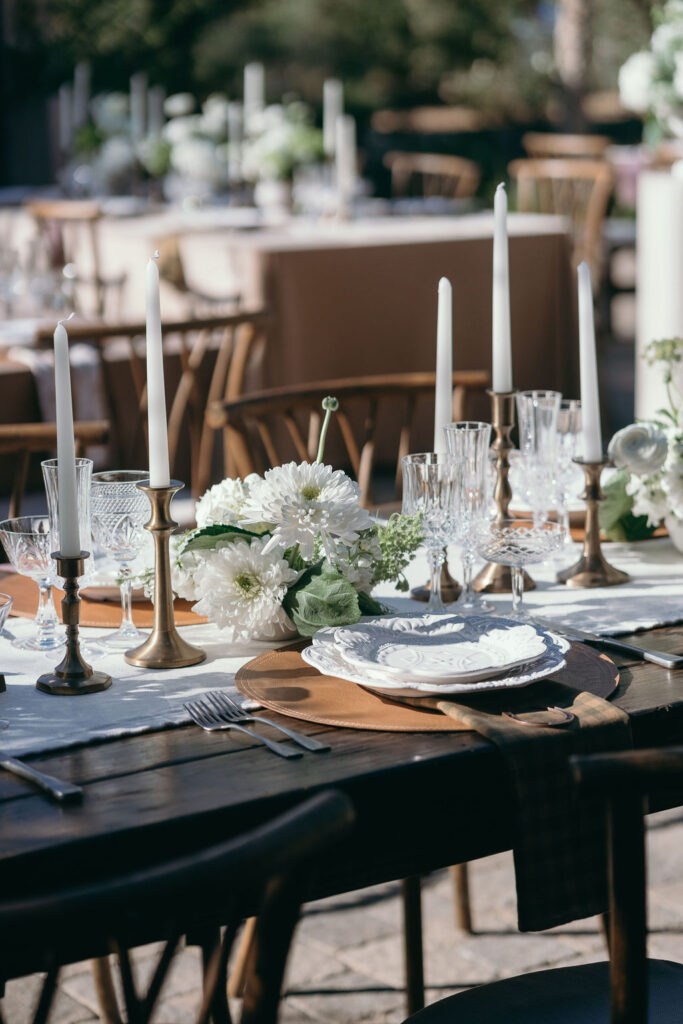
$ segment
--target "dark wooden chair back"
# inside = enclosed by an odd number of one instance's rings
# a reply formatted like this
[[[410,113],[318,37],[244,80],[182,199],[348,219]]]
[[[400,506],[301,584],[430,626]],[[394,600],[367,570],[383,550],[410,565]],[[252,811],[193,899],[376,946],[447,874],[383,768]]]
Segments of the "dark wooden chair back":
[[[287,387],[258,392],[241,398],[211,403],[207,408],[206,421],[211,429],[223,431],[225,463],[228,475],[244,477],[252,472],[261,472],[290,458],[311,461],[316,457],[322,420],[322,399],[329,394],[337,397],[341,406],[334,416],[329,438],[340,434],[348,464],[360,486],[362,503],[366,506],[372,505],[372,477],[376,453],[378,426],[382,418],[395,433],[396,481],[400,482],[400,458],[410,451],[418,402],[434,401],[435,373],[421,372],[321,381],[298,387]],[[466,401],[471,392],[482,391],[490,384],[488,371],[458,371],[453,374],[454,393],[453,416],[456,421],[466,418]],[[209,486],[209,479],[203,476],[200,487]]]
[[[592,269],[594,285],[598,282],[602,259],[602,229],[613,187],[613,171],[609,163],[603,160],[555,158],[541,159],[520,159],[509,164],[509,171],[517,186],[517,203],[519,211],[558,214],[568,218],[573,236],[575,264],[585,259]]]
[[[459,156],[429,153],[391,151],[384,156],[384,163],[391,170],[392,194],[398,196],[421,195],[425,197],[435,197],[464,199],[472,197],[476,192],[481,175],[478,165],[472,161]]]
[[[57,444],[55,423],[23,423],[21,424],[0,424],[0,455],[16,456],[16,461],[8,515],[11,518],[21,515],[22,504],[26,488],[31,453],[44,453],[53,451]],[[77,456],[87,455],[89,448],[107,444],[109,439],[109,423],[105,420],[100,421],[75,421],[74,428]]]
[[[350,830],[355,815],[349,799],[341,793],[330,791],[318,795],[251,832],[197,852],[99,882],[0,902],[0,934],[3,957],[0,966],[0,982],[10,979],[28,949],[36,971],[47,972],[33,1017],[33,1024],[45,1024],[51,1009],[61,967],[86,951],[117,954],[128,1024],[148,1024],[181,938],[194,930],[225,929],[205,967],[201,1002],[196,1024],[207,1024],[209,1018],[230,1024],[226,998],[226,969],[234,938],[245,914],[258,911],[258,926],[244,993],[241,1024],[273,1024],[277,1019],[280,991],[289,947],[316,857]],[[141,943],[164,940],[163,949],[145,991],[140,992],[134,978],[130,950]]]
[[[72,262],[77,269],[72,280],[75,286],[74,301],[76,310],[98,316],[109,315],[120,315],[126,273],[111,278],[103,276],[98,227],[103,213],[97,201],[58,199],[54,200],[34,200],[27,202],[26,207],[34,219],[41,242],[47,247],[51,265],[58,270]],[[90,273],[84,273],[78,269],[81,251],[76,248],[84,239],[90,263]],[[95,298],[89,304],[83,301],[83,291],[88,288]]]
[[[674,790],[683,802],[683,745],[666,748],[572,758],[574,773],[584,795],[603,798],[606,804],[608,819],[610,909],[609,916],[610,976],[612,1024],[647,1024],[648,994],[645,827],[644,820],[648,797]]]
[[[214,435],[204,420],[207,404],[223,399],[233,400],[242,394],[248,372],[255,374],[264,350],[267,313],[256,311],[162,323],[165,366],[170,461],[172,473],[182,449],[184,460],[190,464],[192,493],[198,494],[199,478],[211,472]],[[146,465],[146,355],[144,323],[73,324],[68,325],[70,340],[90,343],[96,347],[100,356],[112,436],[111,461],[119,468],[135,468],[139,464]],[[50,345],[52,341],[50,331],[41,331],[36,338],[36,343]]]
[[[604,158],[609,147],[612,143],[608,136],[593,134],[568,134],[552,132],[528,132],[522,136],[522,145],[530,158],[577,158],[600,159]]]
[[[473,108],[455,105],[449,106],[425,106],[399,110],[386,109],[377,111],[372,115],[371,124],[372,130],[383,134],[400,133],[433,134],[446,134],[468,132],[479,132],[491,126],[493,120],[490,114]]]

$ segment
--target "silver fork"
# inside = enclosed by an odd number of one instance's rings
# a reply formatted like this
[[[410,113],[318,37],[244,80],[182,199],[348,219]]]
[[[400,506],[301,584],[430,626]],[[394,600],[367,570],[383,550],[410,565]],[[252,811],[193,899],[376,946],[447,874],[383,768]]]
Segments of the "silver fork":
[[[274,753],[286,758],[297,758],[302,756],[300,751],[290,749],[282,744],[274,741],[228,719],[222,712],[218,711],[202,700],[185,703],[185,707],[195,723],[207,732],[235,729],[261,742]]]
[[[211,700],[214,705],[221,708],[225,715],[235,722],[241,722],[255,724],[264,723],[280,731],[296,743],[308,750],[314,752],[325,752],[331,750],[330,746],[304,735],[261,715],[257,718],[251,715],[232,698],[221,691],[206,692],[205,696]]]

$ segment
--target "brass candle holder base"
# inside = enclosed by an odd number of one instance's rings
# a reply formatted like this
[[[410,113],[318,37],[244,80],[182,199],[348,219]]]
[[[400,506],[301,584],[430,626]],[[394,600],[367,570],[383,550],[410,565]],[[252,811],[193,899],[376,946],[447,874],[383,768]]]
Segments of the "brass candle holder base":
[[[83,658],[80,651],[79,634],[80,601],[78,579],[83,575],[85,558],[89,557],[89,552],[82,550],[79,556],[64,556],[59,552],[52,553],[52,557],[56,559],[58,575],[64,579],[64,596],[61,603],[62,611],[62,620],[66,627],[66,651],[63,659],[54,671],[40,676],[36,684],[37,689],[47,693],[58,695],[78,695],[102,691],[108,688],[112,682],[111,677],[105,673],[95,671]]]
[[[441,596],[444,604],[450,604],[455,602],[460,596],[462,592],[462,587],[460,583],[452,577],[449,571],[447,561],[444,561],[441,570]],[[427,584],[411,589],[411,598],[418,601],[427,602],[431,594],[431,582],[425,583]]]
[[[603,556],[601,548],[599,518],[599,503],[604,496],[600,486],[600,476],[605,466],[609,464],[609,460],[604,459],[599,462],[588,462],[579,458],[573,459],[585,472],[585,489],[581,496],[586,503],[586,517],[583,553],[577,562],[569,568],[557,573],[557,581],[568,586],[585,588],[614,586],[626,583],[630,578],[628,574],[610,565]]]
[[[509,454],[513,447],[510,436],[515,420],[515,391],[500,393],[490,390],[487,392],[491,399],[491,421],[495,436],[492,447],[496,453],[496,483],[494,491],[494,499],[496,503],[496,522],[509,518],[508,508],[512,497],[512,492],[509,481]],[[512,593],[512,572],[509,566],[496,563],[488,563],[473,580],[473,589],[479,593]],[[524,576],[524,591],[535,589],[535,583],[525,571]]]
[[[206,660],[205,651],[186,642],[177,632],[174,619],[169,549],[169,538],[176,525],[170,514],[170,506],[173,495],[184,485],[177,481],[171,481],[169,487],[152,487],[147,481],[137,485],[147,496],[151,505],[151,517],[145,528],[153,534],[155,548],[154,595],[154,621],[152,633],[140,646],[125,653],[125,662],[138,667],[168,669],[190,666]]]

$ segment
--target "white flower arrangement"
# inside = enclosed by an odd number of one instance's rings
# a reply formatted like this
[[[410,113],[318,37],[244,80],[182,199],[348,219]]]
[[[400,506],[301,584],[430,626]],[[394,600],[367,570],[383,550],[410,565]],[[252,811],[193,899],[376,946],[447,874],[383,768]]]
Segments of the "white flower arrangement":
[[[612,539],[636,539],[647,535],[664,521],[672,534],[683,525],[683,371],[683,339],[652,342],[644,354],[651,364],[658,364],[662,369],[668,397],[668,407],[660,410],[658,418],[650,422],[634,423],[617,432],[610,441],[608,453],[619,472],[605,487],[607,499],[601,511],[601,524]]]
[[[679,136],[683,133],[683,0],[669,0],[662,7],[653,9],[653,17],[659,21],[651,37],[649,47],[630,56],[619,71],[619,89],[621,101],[624,107],[645,117],[649,136],[654,141],[668,134]]]
[[[196,504],[197,529],[187,533],[174,544],[173,587],[177,595],[194,602],[194,610],[216,624],[231,642],[262,638],[276,640],[288,635],[311,636],[320,628],[357,622],[363,614],[382,614],[384,610],[371,596],[372,587],[383,580],[393,581],[399,589],[408,589],[403,571],[423,538],[419,518],[394,515],[386,525],[376,522],[360,504],[360,488],[345,473],[321,462],[330,415],[338,406],[336,399],[327,398],[323,403],[326,414],[316,463],[290,463],[244,479],[227,479],[209,489]]]
[[[298,167],[320,163],[324,155],[322,132],[312,125],[309,108],[299,101],[268,106],[249,121],[249,137],[245,140],[242,157],[242,169],[245,180],[252,182],[290,180]]]

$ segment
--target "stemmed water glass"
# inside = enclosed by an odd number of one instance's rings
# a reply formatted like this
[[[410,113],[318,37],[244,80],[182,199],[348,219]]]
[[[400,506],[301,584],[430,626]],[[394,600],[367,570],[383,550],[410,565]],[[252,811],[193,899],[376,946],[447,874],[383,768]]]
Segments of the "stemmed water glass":
[[[462,463],[449,454],[430,452],[406,455],[402,459],[403,489],[403,512],[407,515],[420,515],[430,566],[430,594],[427,608],[428,612],[442,612],[446,609],[441,597],[441,570],[446,557],[445,546],[452,540],[455,530],[455,524],[462,510]]]
[[[473,421],[459,421],[444,426],[449,453],[462,462],[462,513],[455,525],[456,531],[453,538],[462,548],[463,590],[455,605],[455,610],[464,614],[472,613],[483,614],[493,610],[493,606],[485,602],[473,589],[472,581],[477,538],[488,518],[489,482],[489,450],[491,427],[488,423]]]
[[[26,516],[0,521],[0,540],[15,571],[34,580],[39,587],[39,602],[35,618],[36,632],[26,639],[13,641],[14,646],[25,649],[47,652],[53,651],[64,643],[64,637],[52,598],[52,588],[56,581],[56,564],[51,555],[57,546],[50,528],[50,522],[48,516]]]
[[[556,448],[558,411],[562,397],[559,392],[543,390],[517,392],[516,398],[519,432],[519,470],[525,499],[531,508],[536,522],[544,520],[552,503]]]
[[[581,403],[577,400],[562,400],[558,411],[555,475],[555,489],[554,496],[558,514],[558,520],[565,530],[565,544],[571,545],[569,514],[568,506],[573,492],[582,481],[583,475],[573,461],[578,454],[578,447],[581,430]]]
[[[97,642],[109,648],[126,650],[143,642],[147,636],[137,629],[132,618],[132,574],[131,564],[140,552],[145,542],[144,525],[148,520],[150,512],[149,500],[137,485],[150,477],[148,472],[133,470],[96,472],[92,477],[91,508],[93,536],[98,546],[118,563],[122,611],[122,621],[119,629]]]
[[[523,608],[524,576],[524,569],[526,565],[542,562],[563,543],[564,529],[560,524],[544,521],[531,523],[527,520],[519,519],[501,518],[493,521],[486,532],[481,535],[478,548],[480,555],[488,561],[510,566],[512,571],[512,617],[529,622],[529,618]]]

